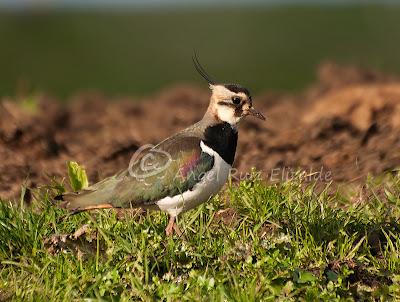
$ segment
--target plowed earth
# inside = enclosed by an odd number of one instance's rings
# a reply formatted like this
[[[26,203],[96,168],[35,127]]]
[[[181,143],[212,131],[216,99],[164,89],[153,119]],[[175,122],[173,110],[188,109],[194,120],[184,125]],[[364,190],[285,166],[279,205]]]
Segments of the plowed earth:
[[[377,72],[327,63],[318,68],[318,81],[307,90],[296,95],[276,95],[267,93],[253,97],[255,106],[267,116],[266,122],[249,118],[241,125],[235,166],[238,170],[234,178],[245,177],[252,166],[258,169],[268,181],[279,181],[289,178],[297,168],[304,169],[309,177],[320,181],[357,182],[370,173],[376,174],[397,169],[400,165],[400,79]],[[86,168],[92,183],[127,167],[131,156],[141,145],[149,143],[154,144],[200,119],[207,106],[209,94],[207,90],[183,85],[176,86],[144,99],[110,99],[97,93],[83,93],[73,97],[64,105],[49,96],[38,96],[39,107],[29,111],[14,100],[3,99],[0,105],[0,197],[5,199],[17,197],[23,184],[33,187],[49,183],[51,178],[61,179],[66,176],[66,161],[75,160]]]

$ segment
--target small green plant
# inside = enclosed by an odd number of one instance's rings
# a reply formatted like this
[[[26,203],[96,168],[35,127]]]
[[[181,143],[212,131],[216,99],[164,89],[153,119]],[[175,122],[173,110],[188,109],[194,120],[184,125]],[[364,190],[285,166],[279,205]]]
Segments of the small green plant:
[[[88,182],[88,178],[85,169],[82,167],[76,162],[72,161],[68,161],[67,164],[68,172],[71,186],[73,190],[74,191],[78,191],[88,187],[89,183]]]
[[[22,99],[19,104],[22,110],[27,113],[30,114],[35,114],[38,112],[39,108],[38,102],[37,98],[31,96]]]

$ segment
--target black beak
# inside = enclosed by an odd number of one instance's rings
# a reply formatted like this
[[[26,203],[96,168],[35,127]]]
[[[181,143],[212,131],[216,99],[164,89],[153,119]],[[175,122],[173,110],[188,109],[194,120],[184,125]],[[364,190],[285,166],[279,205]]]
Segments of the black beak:
[[[266,119],[262,113],[252,107],[248,109],[248,114],[253,116],[262,120],[266,120]]]

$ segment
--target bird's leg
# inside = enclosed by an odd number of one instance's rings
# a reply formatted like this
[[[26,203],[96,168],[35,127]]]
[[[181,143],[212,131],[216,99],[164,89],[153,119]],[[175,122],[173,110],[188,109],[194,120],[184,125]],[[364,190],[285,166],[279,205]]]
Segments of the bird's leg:
[[[166,235],[168,236],[172,236],[173,234],[175,222],[175,218],[174,216],[170,216],[169,222],[167,226],[165,232],[166,230]]]
[[[166,228],[166,235],[168,236],[172,236],[174,231],[175,231],[178,236],[179,236],[183,235],[178,226],[175,222],[175,216],[170,216],[169,222]]]
[[[177,223],[174,223],[173,225],[173,229],[178,236],[181,237],[182,235],[182,233],[180,229],[179,228]]]

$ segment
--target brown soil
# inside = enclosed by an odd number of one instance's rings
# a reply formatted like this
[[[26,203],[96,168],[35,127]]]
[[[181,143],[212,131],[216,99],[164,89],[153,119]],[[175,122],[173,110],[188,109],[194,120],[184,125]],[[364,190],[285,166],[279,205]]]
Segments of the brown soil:
[[[254,103],[268,118],[266,122],[249,118],[241,126],[238,150],[235,165],[239,172],[236,177],[244,177],[251,167],[256,167],[271,181],[279,181],[290,176],[291,171],[300,167],[311,173],[308,177],[323,181],[356,181],[369,174],[378,174],[400,168],[400,80],[394,77],[352,67],[342,67],[332,64],[323,64],[319,70],[317,83],[304,92],[297,95],[277,95],[267,94],[254,97]],[[74,160],[85,166],[92,182],[114,173],[128,165],[131,156],[140,145],[147,143],[155,143],[200,119],[207,106],[209,92],[195,87],[177,86],[142,100],[120,99],[109,99],[97,93],[86,93],[73,97],[65,106],[49,97],[41,96],[39,109],[33,113],[11,100],[4,99],[0,105],[0,196],[5,199],[17,196],[22,185],[35,186],[49,183],[51,177],[58,179],[66,176],[66,160]]]

